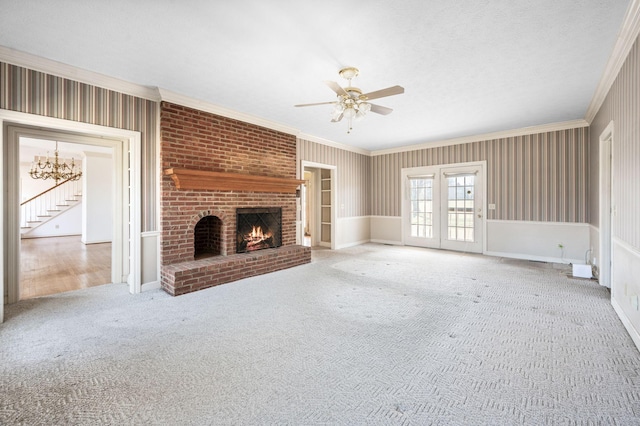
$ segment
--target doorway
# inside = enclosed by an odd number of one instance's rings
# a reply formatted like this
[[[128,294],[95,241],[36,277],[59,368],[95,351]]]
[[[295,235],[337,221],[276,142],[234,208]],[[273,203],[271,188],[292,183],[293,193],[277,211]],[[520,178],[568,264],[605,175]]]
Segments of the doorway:
[[[402,169],[403,192],[402,215],[403,242],[407,245],[479,253],[483,252],[485,222],[484,216],[485,170],[484,162],[470,163]]]
[[[141,286],[141,137],[139,132],[77,122],[5,110],[0,110],[0,123],[2,130],[0,134],[1,154],[0,168],[3,176],[2,183],[3,195],[0,199],[0,206],[2,250],[0,254],[0,270],[5,303],[0,304],[0,322],[4,321],[4,304],[17,302],[19,293],[20,260],[19,255],[20,241],[19,154],[18,140],[21,135],[28,136],[40,131],[64,133],[69,140],[86,141],[89,137],[93,144],[113,148],[115,171],[114,175],[113,230],[111,283],[128,283],[129,293],[140,293]]]
[[[613,257],[612,256],[612,209],[614,209],[613,194],[612,166],[613,160],[613,141],[614,129],[612,120],[600,136],[599,153],[599,235],[599,254],[600,258],[598,272],[598,280],[600,285],[611,288],[611,281]]]
[[[57,133],[48,134],[44,133],[39,138],[19,136],[19,152],[20,246],[19,255],[20,265],[19,300],[70,291],[111,283],[113,224],[112,218],[114,166],[112,148],[65,141],[65,135]],[[69,165],[73,165],[73,172],[82,174],[71,180]],[[54,178],[60,172],[66,175],[60,180]]]
[[[333,249],[335,245],[336,214],[335,210],[336,190],[335,182],[336,178],[336,167],[334,166],[302,161],[302,174],[305,180],[301,194],[302,213],[301,240],[303,245],[314,247],[325,247]]]

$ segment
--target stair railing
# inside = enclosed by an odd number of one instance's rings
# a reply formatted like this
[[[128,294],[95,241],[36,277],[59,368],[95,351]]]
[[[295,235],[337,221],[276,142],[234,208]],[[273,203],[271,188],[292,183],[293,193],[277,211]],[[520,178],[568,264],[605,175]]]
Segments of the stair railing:
[[[20,205],[20,224],[21,228],[28,228],[41,222],[54,215],[69,205],[69,202],[76,201],[78,196],[82,194],[82,184],[81,180],[75,180],[68,179],[24,201]]]

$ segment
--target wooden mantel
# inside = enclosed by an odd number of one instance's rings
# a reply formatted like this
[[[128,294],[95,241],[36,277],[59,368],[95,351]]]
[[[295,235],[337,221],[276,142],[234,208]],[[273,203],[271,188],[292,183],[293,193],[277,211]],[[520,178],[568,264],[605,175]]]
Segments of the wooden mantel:
[[[171,177],[175,184],[177,189],[196,190],[244,191],[251,192],[290,193],[296,193],[297,187],[306,181],[289,178],[282,178],[261,176],[222,172],[217,172],[179,168],[165,169],[165,174]]]

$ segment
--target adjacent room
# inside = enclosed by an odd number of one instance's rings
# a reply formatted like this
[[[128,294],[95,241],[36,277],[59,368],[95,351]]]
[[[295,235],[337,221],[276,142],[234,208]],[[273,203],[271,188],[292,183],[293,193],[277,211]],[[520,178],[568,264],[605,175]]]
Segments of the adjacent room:
[[[451,3],[441,0],[394,2],[216,2],[34,1],[5,1],[0,22],[1,257],[3,302],[0,306],[0,424],[640,424],[640,0]]]

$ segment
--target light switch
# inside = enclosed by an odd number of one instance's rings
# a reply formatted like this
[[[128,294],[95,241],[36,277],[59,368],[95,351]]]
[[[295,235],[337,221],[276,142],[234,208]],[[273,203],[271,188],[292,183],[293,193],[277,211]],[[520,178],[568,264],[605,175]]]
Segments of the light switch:
[[[489,210],[495,210],[496,208],[496,204],[489,204],[488,207]]]

